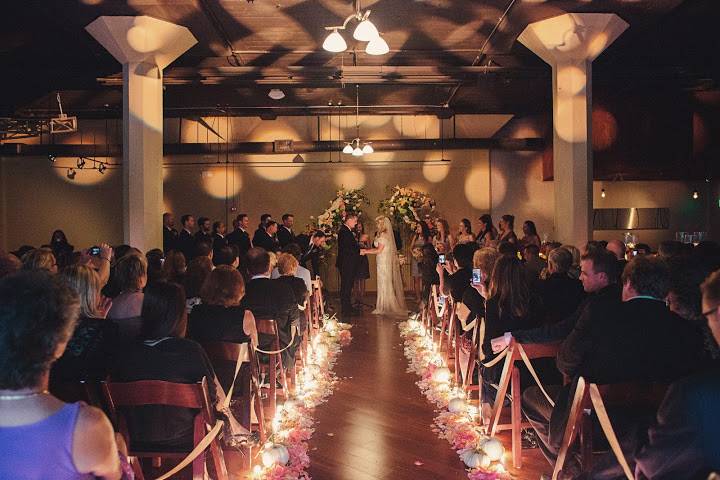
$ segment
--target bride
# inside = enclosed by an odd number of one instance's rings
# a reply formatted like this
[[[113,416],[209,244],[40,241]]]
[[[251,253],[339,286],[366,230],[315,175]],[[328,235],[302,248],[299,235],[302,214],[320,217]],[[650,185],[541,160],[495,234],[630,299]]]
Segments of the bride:
[[[390,220],[385,216],[378,216],[376,220],[376,238],[374,244],[376,248],[366,251],[367,254],[376,254],[377,276],[377,298],[376,307],[372,314],[397,315],[407,315],[407,310],[404,295],[404,291],[393,231]]]

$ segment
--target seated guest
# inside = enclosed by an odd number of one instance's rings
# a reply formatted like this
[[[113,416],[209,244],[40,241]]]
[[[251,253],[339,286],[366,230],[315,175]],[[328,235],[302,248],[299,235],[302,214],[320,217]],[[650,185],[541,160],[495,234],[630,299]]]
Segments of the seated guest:
[[[470,282],[472,275],[473,256],[478,244],[472,243],[458,244],[453,250],[454,262],[447,262],[443,265],[438,264],[436,268],[439,276],[440,288],[440,292],[444,295],[450,295],[455,302],[461,302],[466,289],[470,287]]]
[[[633,255],[638,256],[643,256],[652,254],[652,251],[649,245],[642,243],[637,243],[634,249]]]
[[[58,271],[58,264],[52,250],[48,248],[39,248],[30,251],[23,255],[22,259],[23,269],[26,270],[45,270],[52,274],[56,274]]]
[[[296,276],[297,270],[299,267],[296,257],[289,253],[281,253],[277,258],[277,265],[276,269],[279,275],[277,280],[290,286],[295,296],[296,302],[299,306],[303,306],[309,294],[304,281]]]
[[[194,254],[192,259],[200,257],[204,257],[208,258],[213,261],[214,257],[214,251],[211,243],[204,241],[200,241],[195,244],[194,250]],[[187,258],[186,258],[186,263],[192,260]]]
[[[298,261],[298,265],[295,271],[294,276],[303,280],[306,291],[308,295],[312,293],[312,285],[311,274],[309,270],[299,264],[301,256],[302,256],[300,247],[296,243],[292,243],[283,248],[283,253],[287,253],[295,257]],[[277,267],[272,270],[271,278],[275,279],[279,278],[281,274]]]
[[[107,314],[107,318],[114,321],[119,327],[121,336],[126,339],[135,338],[139,332],[141,322],[140,318],[143,302],[143,290],[147,284],[147,261],[142,255],[130,254],[120,259],[116,264],[114,273],[115,283],[121,292],[113,299],[112,306]],[[172,251],[169,255],[176,253]]]
[[[147,276],[148,278],[147,283],[151,283],[156,281],[160,281],[164,279],[162,268],[165,257],[163,251],[159,249],[151,249],[146,254],[146,260],[148,265],[147,270]]]
[[[682,250],[682,246],[681,242],[675,241],[664,241],[659,243],[657,255],[668,260],[681,255]]]
[[[22,263],[18,257],[11,253],[0,252],[0,278],[2,278],[18,271],[22,268]]]
[[[259,247],[264,249],[268,252],[278,252],[279,246],[275,237],[278,227],[277,223],[273,220],[269,219],[257,229],[252,240],[253,247]]]
[[[111,370],[111,381],[130,382],[142,380],[156,380],[180,383],[197,383],[205,376],[207,380],[210,403],[218,408],[222,405],[224,394],[217,382],[213,368],[202,347],[194,341],[185,338],[187,319],[185,311],[185,296],[182,286],[172,283],[158,282],[146,288],[143,302],[141,331],[138,339],[124,346],[122,355],[118,355]],[[123,409],[130,433],[131,449],[165,451],[186,450],[192,448],[195,410],[178,407],[150,405]],[[239,426],[233,417],[228,416],[232,433],[240,435],[248,432]]]
[[[527,219],[523,224],[523,237],[520,241],[520,245],[526,247],[529,245],[534,245],[540,248],[541,244],[541,240],[539,235],[538,235],[536,227],[533,221]]]
[[[523,257],[525,270],[529,285],[533,288],[535,288],[538,280],[539,280],[541,272],[546,268],[547,262],[539,256],[539,247],[533,243],[523,247],[522,253]]]
[[[326,248],[326,234],[321,230],[315,230],[309,238],[307,234],[301,234],[295,240],[302,250],[302,255],[299,260],[301,266],[310,270],[313,278],[314,278],[320,274],[320,259]],[[308,268],[308,262],[310,262],[310,266]]]
[[[111,358],[118,341],[119,333],[117,324],[105,318],[112,302],[101,296],[100,281],[96,272],[87,266],[81,265],[75,265],[64,268],[61,274],[66,280],[69,286],[79,295],[80,305],[80,316],[72,337],[69,341],[64,353],[53,366],[51,376],[51,383],[58,382],[76,382],[80,380],[100,380],[106,377]]]
[[[211,261],[208,257],[199,257],[192,260],[187,268],[184,285],[186,296],[186,301],[187,313],[190,314],[195,306],[201,303],[201,290],[208,276],[214,267]]]
[[[588,253],[600,250],[606,250],[601,245],[599,241],[591,240],[589,241],[588,241],[584,247],[583,254],[584,255],[588,254]]]
[[[214,257],[214,264],[217,266],[225,265],[230,266],[237,269],[240,263],[237,251],[237,247],[233,246],[225,246],[220,248],[216,257]]]
[[[49,371],[54,361],[62,355],[75,326],[80,307],[77,295],[61,277],[53,277],[46,272],[33,271],[14,274],[0,280],[0,387],[0,479],[35,479],[80,480],[89,478],[120,479],[122,475],[121,462],[112,425],[102,411],[81,402],[66,404],[48,393]]]
[[[572,313],[556,323],[552,323],[529,329],[515,330],[510,333],[519,343],[549,343],[562,341],[569,335],[581,317],[589,315],[590,311],[608,308],[619,303],[621,299],[621,289],[618,283],[617,262],[613,254],[606,251],[597,251],[583,257],[580,262],[581,266],[580,278],[586,297]],[[491,339],[492,351],[496,353],[508,346],[508,338],[502,336]],[[567,247],[561,247],[564,251]]]
[[[296,299],[291,287],[277,280],[270,279],[271,267],[269,254],[263,248],[253,247],[247,253],[248,268],[251,279],[246,288],[246,293],[241,303],[242,307],[251,311],[256,319],[275,319],[278,329],[281,349],[290,344],[294,329],[298,324],[299,316]],[[292,346],[283,352],[283,358],[286,368],[290,368],[295,362],[294,349]],[[259,347],[264,350],[271,350],[273,338],[267,335],[259,335]]]
[[[622,276],[622,303],[608,308],[596,308],[581,317],[561,347],[557,360],[558,369],[574,382],[563,387],[545,387],[549,394],[554,397],[556,405],[554,410],[537,387],[530,387],[523,393],[523,409],[541,440],[541,449],[552,464],[556,456],[566,423],[576,378],[582,376],[589,382],[604,384],[631,382],[667,382],[692,372],[702,357],[702,340],[700,332],[691,324],[670,311],[664,301],[670,285],[669,269],[663,260],[650,257],[638,257],[629,262]],[[631,447],[634,442],[638,424],[644,418],[637,412],[632,415],[619,411],[622,420],[613,423],[622,444]],[[592,467],[600,471],[609,465],[599,459]]]
[[[472,322],[473,318],[485,318],[485,300],[475,288],[466,288],[463,294],[462,301],[463,308],[458,306],[457,314],[459,318],[467,323]],[[499,255],[495,248],[488,247],[484,247],[474,252],[473,259],[473,269],[480,269],[483,281],[488,288],[493,269]]]
[[[500,241],[497,246],[498,252],[501,256],[506,256],[513,257],[517,258],[519,252],[517,244],[505,241]]]
[[[166,258],[163,264],[163,274],[166,281],[181,284],[183,284],[186,271],[186,259],[192,257],[186,257],[184,253],[179,251],[172,251],[166,254]]]
[[[578,248],[573,245],[567,244],[561,246],[566,249],[572,254],[573,258],[573,265],[568,273],[571,278],[580,278],[581,269],[580,264],[581,258],[581,254]],[[622,268],[615,268],[614,271],[616,271],[619,276],[622,272]],[[624,268],[624,265],[621,267]],[[619,278],[615,280],[619,280]]]
[[[615,255],[619,265],[618,275],[622,274],[622,272],[628,261],[625,258],[626,252],[626,248],[625,244],[621,241],[615,239],[608,242],[606,249]]]
[[[571,278],[568,273],[572,265],[572,254],[562,247],[551,251],[548,257],[548,275],[546,279],[539,281],[536,285],[537,292],[541,299],[545,310],[545,317],[543,323],[548,324],[556,323],[570,316],[578,307],[585,296],[582,282],[576,279]]]
[[[677,382],[671,386],[657,414],[657,421],[648,432],[649,441],[637,456],[636,477],[640,479],[673,480],[683,478],[707,478],[711,472],[720,470],[720,442],[717,433],[720,428],[720,371],[716,366],[705,372],[691,376]],[[720,271],[715,271],[702,285],[702,311],[716,342],[720,344]]]

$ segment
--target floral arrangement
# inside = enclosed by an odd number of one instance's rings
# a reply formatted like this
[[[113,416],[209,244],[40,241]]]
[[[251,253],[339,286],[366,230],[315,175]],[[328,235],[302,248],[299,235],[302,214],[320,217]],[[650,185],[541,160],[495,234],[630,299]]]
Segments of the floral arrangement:
[[[325,315],[322,319],[323,327],[314,337],[310,345],[306,366],[297,377],[296,396],[278,407],[275,417],[272,421],[272,434],[257,456],[262,460],[253,467],[250,478],[261,480],[311,480],[307,470],[310,465],[308,450],[308,443],[314,432],[314,420],[312,414],[314,408],[326,401],[332,393],[338,379],[332,371],[341,348],[349,345],[352,339],[351,325],[338,322],[334,316]]]
[[[379,202],[378,211],[387,216],[393,223],[397,227],[404,226],[410,230],[414,229],[416,224],[421,221],[420,215],[424,212],[430,212],[435,210],[436,205],[434,200],[426,193],[414,190],[408,187],[401,187],[397,185],[392,188],[388,187],[388,191],[389,197]]]
[[[342,188],[336,192],[336,198],[330,202],[330,206],[320,215],[315,220],[315,217],[310,217],[311,223],[316,228],[321,230],[331,237],[335,237],[347,214],[351,212],[361,217],[363,204],[370,205],[365,192],[361,189],[346,189]]]
[[[418,314],[412,314],[408,320],[399,325],[401,335],[404,339],[404,352],[409,361],[408,371],[418,374],[421,378],[417,383],[423,393],[431,403],[435,405],[439,412],[434,421],[433,430],[439,437],[448,441],[468,468],[468,479],[473,480],[508,480],[512,478],[503,466],[504,448],[497,439],[485,435],[484,428],[477,422],[478,408],[468,403],[464,391],[451,385],[451,373],[423,325],[418,319]]]

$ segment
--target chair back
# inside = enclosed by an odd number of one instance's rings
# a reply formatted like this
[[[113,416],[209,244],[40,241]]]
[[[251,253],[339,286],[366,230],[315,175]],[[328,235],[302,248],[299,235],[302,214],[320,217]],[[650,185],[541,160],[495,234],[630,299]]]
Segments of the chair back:
[[[279,334],[277,323],[274,319],[256,319],[256,326],[258,334],[263,334],[267,335],[276,336]]]

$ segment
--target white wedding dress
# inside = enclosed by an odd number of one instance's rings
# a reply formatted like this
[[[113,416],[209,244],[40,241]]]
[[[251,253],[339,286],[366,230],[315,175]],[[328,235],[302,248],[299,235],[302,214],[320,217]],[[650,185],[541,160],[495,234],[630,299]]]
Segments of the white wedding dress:
[[[379,235],[375,241],[375,246],[385,245],[383,250],[377,254],[376,262],[377,268],[377,294],[376,309],[371,313],[375,314],[404,316],[408,314],[404,296],[404,291],[402,279],[393,232],[389,219],[384,218],[384,232]]]

